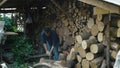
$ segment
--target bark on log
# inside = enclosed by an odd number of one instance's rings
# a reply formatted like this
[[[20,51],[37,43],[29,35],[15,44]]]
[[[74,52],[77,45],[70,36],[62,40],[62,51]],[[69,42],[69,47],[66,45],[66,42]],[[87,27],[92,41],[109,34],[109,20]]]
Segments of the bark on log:
[[[83,43],[82,42],[82,40],[90,39],[88,38],[92,35],[90,34],[92,33],[85,31],[83,32],[79,35],[76,36],[76,39],[79,44]]]
[[[82,62],[82,68],[89,68],[89,61],[85,59],[83,59]]]
[[[102,52],[104,47],[103,44],[92,44],[90,47],[90,51],[95,54],[97,53],[101,53]]]
[[[100,32],[100,34],[99,32],[97,36],[98,42],[102,42],[103,40],[103,36],[104,38],[103,33]]]
[[[90,62],[90,67],[93,68],[99,68],[100,65],[103,59],[103,57],[99,57]]]
[[[95,36],[98,34],[99,30],[97,24],[93,25],[93,27],[91,29],[91,33],[94,37]]]
[[[97,43],[97,41],[95,37],[92,37],[94,38],[90,38],[89,40],[83,40],[82,43],[82,48],[85,49],[89,48],[91,44],[95,43],[93,44]]]

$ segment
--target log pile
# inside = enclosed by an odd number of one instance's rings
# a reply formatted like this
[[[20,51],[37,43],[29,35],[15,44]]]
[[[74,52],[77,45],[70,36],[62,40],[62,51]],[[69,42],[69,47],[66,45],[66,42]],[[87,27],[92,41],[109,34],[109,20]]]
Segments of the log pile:
[[[65,11],[69,14],[68,15],[67,17],[66,14],[62,13],[58,14],[61,16],[58,16],[59,20],[60,20],[59,23],[55,24],[54,25],[55,29],[57,30],[61,40],[62,40],[63,45],[62,47],[63,51],[65,50],[69,52],[68,57],[67,55],[67,60],[73,60],[77,59],[78,63],[76,64],[76,68],[106,68],[107,63],[106,60],[106,49],[108,45],[107,44],[107,40],[105,35],[106,31],[106,24],[107,26],[109,16],[108,15],[96,14],[98,15],[93,15],[91,11],[93,8],[92,6],[82,3],[78,4],[81,6],[75,6],[76,2],[68,2],[68,11]],[[111,43],[109,52],[110,54],[110,63],[113,64],[114,64],[115,58],[117,53],[119,49],[119,45],[116,41],[120,36],[120,20],[114,21],[114,20],[110,22],[111,26],[110,28],[110,32],[111,38],[110,37]]]

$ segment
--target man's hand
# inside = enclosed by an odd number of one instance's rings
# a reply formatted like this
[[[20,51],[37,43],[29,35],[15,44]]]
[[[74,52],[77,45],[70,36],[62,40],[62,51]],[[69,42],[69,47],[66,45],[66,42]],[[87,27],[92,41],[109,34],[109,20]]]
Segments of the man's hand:
[[[51,56],[51,52],[47,51],[46,50],[46,54],[49,56]]]

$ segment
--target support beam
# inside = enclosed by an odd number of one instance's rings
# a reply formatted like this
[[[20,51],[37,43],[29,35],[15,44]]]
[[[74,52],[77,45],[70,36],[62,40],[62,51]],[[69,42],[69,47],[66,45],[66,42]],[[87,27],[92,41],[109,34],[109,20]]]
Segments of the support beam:
[[[111,4],[97,0],[79,0],[77,1],[81,1],[81,2],[89,4],[94,6],[99,7],[106,10],[110,11],[110,13],[115,13],[120,14],[120,8],[119,7],[112,4]]]

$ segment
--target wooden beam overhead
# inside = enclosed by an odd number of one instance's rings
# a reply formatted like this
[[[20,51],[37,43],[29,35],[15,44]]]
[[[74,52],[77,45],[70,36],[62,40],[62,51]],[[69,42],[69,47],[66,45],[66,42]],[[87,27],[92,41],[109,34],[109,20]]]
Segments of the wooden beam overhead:
[[[101,1],[97,0],[79,0],[77,1],[81,1],[81,2],[89,4],[94,6],[99,7],[103,9],[107,10],[111,13],[115,13],[120,14],[120,7],[116,6],[112,4]]]

